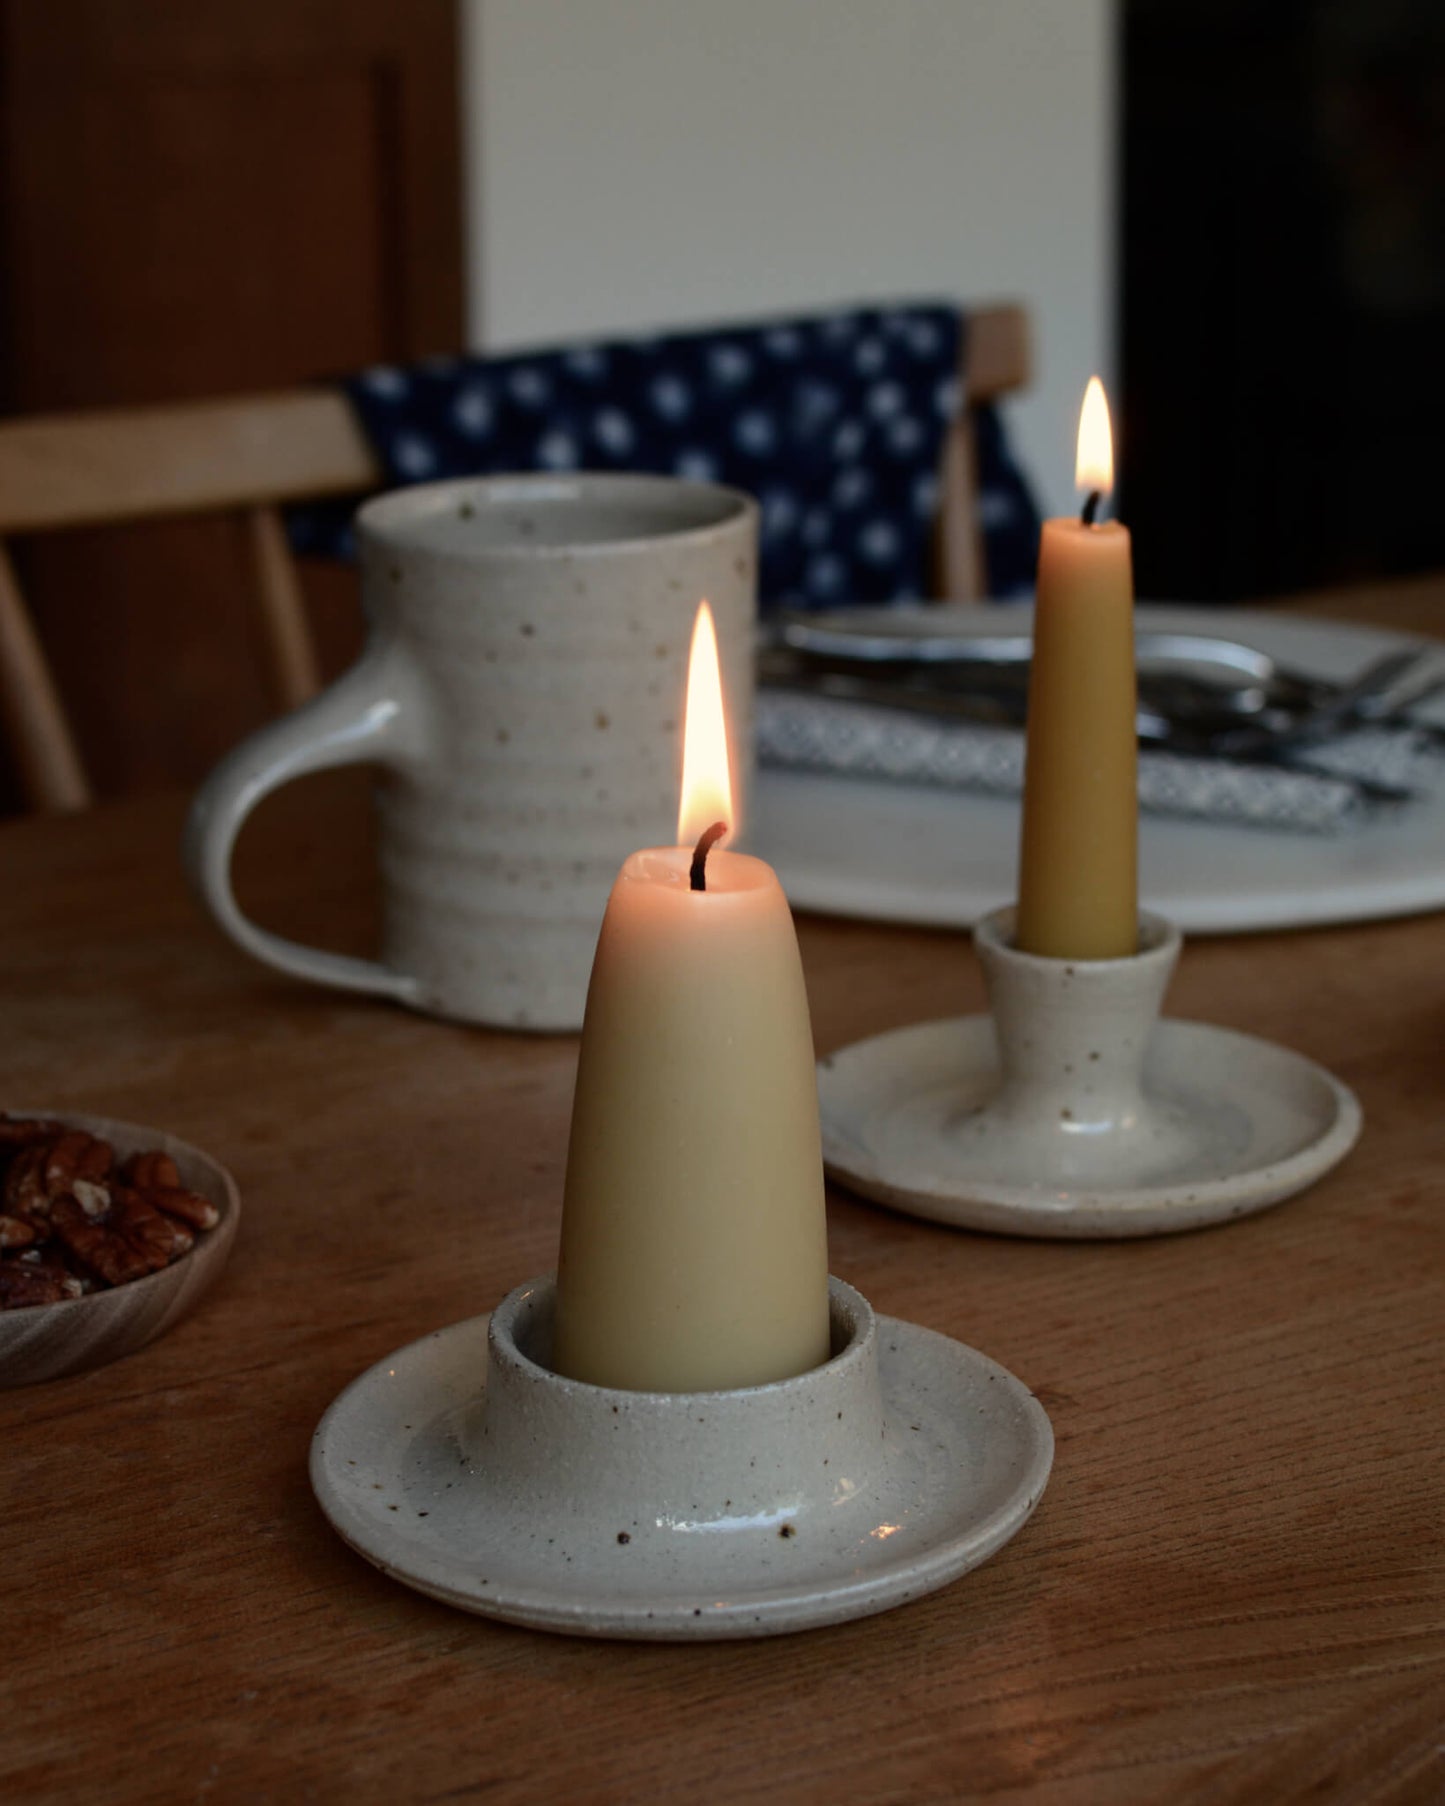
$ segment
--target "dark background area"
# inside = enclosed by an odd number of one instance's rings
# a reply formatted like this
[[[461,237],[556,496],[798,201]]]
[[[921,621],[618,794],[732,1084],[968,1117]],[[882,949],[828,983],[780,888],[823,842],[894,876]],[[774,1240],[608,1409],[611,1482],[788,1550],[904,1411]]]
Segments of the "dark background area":
[[[1123,0],[1122,351],[1126,461],[1118,510],[1134,531],[1138,593],[1156,599],[1232,600],[1445,566],[1445,31],[1443,0]]]

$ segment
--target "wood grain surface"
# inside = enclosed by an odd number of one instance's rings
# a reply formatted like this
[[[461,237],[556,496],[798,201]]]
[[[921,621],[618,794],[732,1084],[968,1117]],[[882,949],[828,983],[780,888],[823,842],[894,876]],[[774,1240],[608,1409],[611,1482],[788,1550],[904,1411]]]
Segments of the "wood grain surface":
[[[105,1370],[0,1396],[6,1646],[0,1673],[0,1798],[28,1801],[650,1801],[1425,1802],[1445,1798],[1445,1571],[1439,1467],[1445,1135],[1445,930],[1440,917],[1187,944],[1169,1010],[1275,1038],[1324,1063],[1359,1091],[1367,1129],[1345,1166],[1299,1200],[1218,1230],[1124,1245],[1050,1245],[948,1231],[831,1195],[832,1266],[875,1304],[980,1346],[1037,1390],[1058,1432],[1055,1473],[1035,1519],[993,1562],[944,1591],[877,1619],[757,1644],[669,1647],[571,1641],[463,1616],[396,1586],[348,1551],[322,1521],[305,1476],[310,1432],[336,1393],[369,1363],[428,1330],[480,1311],[554,1262],[576,1041],[472,1031],[291,983],[244,960],[201,917],[178,873],[179,799],[148,799],[0,828],[0,1104],[74,1107],[164,1126],[217,1154],[239,1178],[246,1215],[229,1270],[203,1307],[159,1343]],[[329,778],[300,784],[269,803],[243,845],[244,901],[272,926],[357,951],[369,945],[374,907],[365,788]],[[799,925],[820,1050],[921,1017],[981,1008],[980,971],[960,935],[805,918]]]

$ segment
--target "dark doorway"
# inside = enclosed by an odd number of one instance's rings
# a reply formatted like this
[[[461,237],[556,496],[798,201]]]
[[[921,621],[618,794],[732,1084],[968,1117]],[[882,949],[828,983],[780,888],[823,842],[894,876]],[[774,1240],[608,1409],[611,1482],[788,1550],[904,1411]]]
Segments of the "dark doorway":
[[[1139,594],[1160,599],[1232,600],[1445,566],[1445,6],[1430,0],[1125,0],[1123,341],[1125,444],[1121,513],[1134,530]]]

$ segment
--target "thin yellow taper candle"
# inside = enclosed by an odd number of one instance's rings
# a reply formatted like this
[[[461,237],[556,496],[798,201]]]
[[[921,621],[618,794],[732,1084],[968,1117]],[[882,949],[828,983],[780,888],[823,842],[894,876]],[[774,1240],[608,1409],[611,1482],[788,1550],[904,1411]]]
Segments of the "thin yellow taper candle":
[[[1112,489],[1112,450],[1105,396],[1097,377],[1090,381],[1081,416],[1076,474],[1079,486],[1091,493],[1082,519],[1058,518],[1045,521],[1040,546],[1029,692],[1016,942],[1023,952],[1082,961],[1129,956],[1137,952],[1137,755],[1132,573],[1129,532],[1117,522],[1094,523],[1098,497]]]
[[[700,613],[688,694],[681,846],[636,852],[624,864],[607,906],[589,988],[569,1147],[557,1288],[553,1366],[567,1377],[625,1389],[686,1392],[747,1386],[790,1377],[826,1361],[830,1352],[826,1234],[814,1053],[800,957],[788,905],[773,870],[759,859],[709,848],[714,824],[731,823],[727,750],[711,618]]]

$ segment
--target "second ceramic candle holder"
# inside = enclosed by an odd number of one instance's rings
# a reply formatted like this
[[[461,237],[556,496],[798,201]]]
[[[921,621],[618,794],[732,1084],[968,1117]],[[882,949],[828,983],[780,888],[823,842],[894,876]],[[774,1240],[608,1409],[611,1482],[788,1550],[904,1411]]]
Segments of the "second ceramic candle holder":
[[[1013,945],[1014,911],[1006,908],[981,920],[974,935],[993,1010],[990,1015],[917,1024],[852,1045],[819,1062],[823,1154],[830,1174],[857,1192],[898,1209],[960,1226],[1045,1237],[1126,1237],[1193,1228],[1253,1212],[1297,1193],[1342,1159],[1359,1135],[1362,1112],[1352,1092],[1317,1065],[1270,1042],[1213,1026],[1160,1017],[1161,1004],[1182,944],[1178,930],[1157,916],[1141,913],[1138,954],[1118,959],[1075,961],[1029,955]]]
[[[550,1278],[515,1289],[492,1315],[452,1325],[389,1356],[355,1381],[330,1408],[314,1436],[310,1474],[321,1506],[346,1542],[394,1579],[463,1609],[555,1631],[624,1638],[707,1639],[771,1635],[877,1612],[944,1585],[992,1554],[1027,1521],[1049,1476],[1054,1438],[1043,1406],[1005,1369],[948,1337],[875,1314],[856,1290],[830,1281],[831,1359],[793,1379],[728,1391],[659,1393],[603,1387],[561,1377],[549,1368],[554,1292]]]

